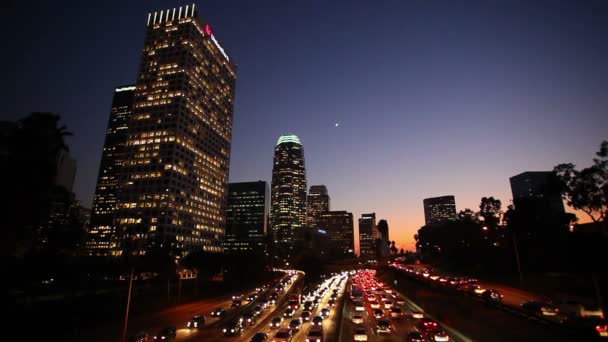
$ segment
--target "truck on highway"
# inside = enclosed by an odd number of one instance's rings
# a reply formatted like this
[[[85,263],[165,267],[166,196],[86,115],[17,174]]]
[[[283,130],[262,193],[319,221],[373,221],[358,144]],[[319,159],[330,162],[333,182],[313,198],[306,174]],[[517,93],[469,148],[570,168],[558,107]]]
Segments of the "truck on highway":
[[[299,307],[300,303],[300,295],[296,294],[293,294],[289,296],[289,301],[288,299],[289,307],[294,310],[295,310]]]

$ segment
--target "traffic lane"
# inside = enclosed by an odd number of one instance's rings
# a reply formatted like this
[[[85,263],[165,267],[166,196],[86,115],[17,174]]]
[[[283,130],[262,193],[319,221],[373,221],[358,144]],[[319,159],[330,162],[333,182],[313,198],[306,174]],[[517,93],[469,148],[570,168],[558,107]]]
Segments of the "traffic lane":
[[[150,334],[154,334],[167,326],[185,327],[185,325],[192,316],[213,310],[216,306],[220,306],[228,300],[229,296],[219,296],[221,297],[211,298],[193,303],[184,304],[165,309],[159,312],[130,317],[128,328],[128,336],[132,336],[144,330]],[[82,340],[91,341],[106,341],[119,339],[120,333],[120,327],[114,322],[102,325],[95,329],[87,332],[82,336]]]
[[[336,326],[336,321],[340,315],[337,311],[338,304],[335,308],[330,308],[330,316],[323,320],[323,328],[324,340],[329,341],[336,340],[331,338],[331,336],[335,336]],[[331,292],[329,289],[326,294],[321,299],[317,307],[311,311],[312,317],[319,315],[323,308],[329,308],[329,301],[331,296]],[[306,342],[306,336],[312,325],[311,320],[302,325],[302,327],[299,332],[297,332],[292,340],[294,342]],[[300,317],[303,310],[303,304],[298,309],[297,314],[293,317]],[[343,293],[344,289],[343,287],[339,292]]]
[[[256,333],[261,332],[267,333],[270,339],[272,338],[278,329],[271,329],[269,325],[273,318],[277,316],[282,316],[288,305],[288,296],[293,293],[300,293],[303,286],[304,273],[298,272],[298,276],[296,280],[294,280],[279,298],[274,306],[270,308],[254,326],[248,327],[245,328],[245,332],[235,340],[242,341],[249,341]]]
[[[213,319],[201,329],[197,330],[179,329],[178,332],[177,340],[184,341],[208,341],[217,340],[221,338],[229,338],[224,336],[222,329],[231,321],[236,318],[245,311],[255,306],[261,300],[260,296],[255,300],[239,307],[228,313],[226,318],[218,319]],[[287,291],[283,293],[288,293],[292,286],[296,283],[297,279],[287,288]],[[266,290],[264,293],[267,293],[276,287],[276,283],[272,288]],[[245,296],[257,292],[252,290],[250,293],[246,293]],[[245,329],[245,334],[250,327],[246,326]],[[228,305],[232,304],[232,300],[228,300]],[[240,340],[238,336],[233,338],[234,339]],[[283,298],[284,294],[280,296]]]
[[[547,300],[542,296],[538,295],[519,289],[500,284],[481,282],[479,284],[486,289],[493,289],[499,291],[503,296],[503,303],[509,305],[513,306],[518,307],[523,303],[527,301],[536,300]]]
[[[376,338],[372,324],[373,317],[368,314],[367,310],[361,311],[356,311],[354,303],[350,298],[345,298],[345,308],[343,318],[342,316],[343,323],[341,335],[342,337],[341,341],[354,341],[354,330],[358,328],[362,328],[365,330],[368,337],[369,342],[376,341]],[[352,322],[353,315],[361,315],[363,319],[363,324],[356,324]],[[347,289],[352,285],[352,281],[349,278],[349,282],[347,284]]]
[[[411,280],[405,275],[389,271],[380,277],[391,283],[397,278],[399,291],[404,293],[430,314],[450,326],[457,327],[463,333],[475,340],[508,341],[571,341],[575,336],[570,335],[569,331],[560,328],[543,325],[525,318],[508,313],[471,298],[460,293],[445,292]]]

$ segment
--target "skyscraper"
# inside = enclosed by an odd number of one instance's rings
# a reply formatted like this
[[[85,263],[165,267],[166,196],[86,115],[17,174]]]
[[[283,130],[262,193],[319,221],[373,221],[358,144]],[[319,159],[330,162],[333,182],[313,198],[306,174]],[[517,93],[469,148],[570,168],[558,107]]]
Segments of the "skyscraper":
[[[314,185],[310,187],[307,199],[307,223],[308,227],[320,227],[318,222],[320,213],[330,211],[330,198],[327,189],[325,185]]]
[[[455,196],[442,196],[440,197],[427,198],[423,200],[425,219],[426,224],[438,223],[457,219],[456,218]]]
[[[551,215],[557,215],[565,213],[564,207],[558,180],[554,172],[550,171],[529,171],[517,175],[510,178],[510,183],[513,196],[513,203],[518,210],[541,211],[546,214]]]
[[[306,194],[307,188],[303,147],[298,137],[294,135],[284,135],[279,138],[275,148],[272,176],[271,195],[271,224],[273,236],[279,253],[284,254],[288,252],[301,237],[306,223]]]
[[[354,231],[353,214],[345,211],[326,211],[318,214],[318,227],[328,235],[330,240],[330,249],[328,254],[330,258],[346,258],[354,256]]]
[[[114,216],[118,207],[117,194],[121,190],[120,174],[124,159],[124,151],[127,138],[128,121],[131,115],[135,85],[119,86],[115,89],[101,159],[91,212],[90,227],[85,246],[85,255],[109,255],[111,246],[116,247],[116,232],[114,222]]]
[[[375,213],[369,214],[363,214],[359,220],[359,235],[360,253],[360,257],[365,258],[374,258],[376,249],[376,239],[380,237],[377,229]]]
[[[261,254],[265,252],[265,237],[267,232],[268,214],[269,190],[267,183],[263,181],[252,182],[230,183],[228,189],[226,239],[224,245],[225,253],[242,254]]]
[[[146,247],[151,244],[161,244],[165,247],[176,247],[188,251],[202,250],[212,252],[221,252],[225,229],[226,198],[230,157],[236,76],[236,66],[215,37],[209,24],[199,15],[194,5],[148,13],[146,35],[134,97],[133,108],[128,124],[128,133],[121,176],[121,190],[118,194],[118,208],[115,219],[119,244],[112,246],[112,255],[119,255],[126,251],[133,254],[145,254]]]

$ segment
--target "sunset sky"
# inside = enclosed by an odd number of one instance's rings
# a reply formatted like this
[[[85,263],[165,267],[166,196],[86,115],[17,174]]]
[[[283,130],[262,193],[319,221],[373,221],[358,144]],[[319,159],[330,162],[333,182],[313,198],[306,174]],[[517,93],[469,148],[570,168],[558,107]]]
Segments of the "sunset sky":
[[[482,195],[498,197],[506,208],[511,198],[508,178],[523,171],[551,170],[557,163],[572,162],[582,167],[589,165],[602,140],[608,139],[608,1],[287,1],[197,1],[197,7],[238,67],[230,181],[270,180],[274,145],[281,134],[296,133],[304,145],[308,185],[325,184],[331,197],[332,209],[352,211],[356,222],[362,213],[376,212],[378,219],[388,219],[391,238],[407,249],[413,249],[413,235],[424,222],[422,200],[428,196],[455,195],[457,209],[477,208]],[[78,199],[90,208],[114,87],[135,82],[148,13],[191,4],[183,1],[111,1],[89,2],[9,2],[7,19],[2,22],[9,41],[1,61],[12,84],[5,84],[3,120],[15,120],[33,111],[59,112],[74,136],[67,141],[78,163],[75,191]]]

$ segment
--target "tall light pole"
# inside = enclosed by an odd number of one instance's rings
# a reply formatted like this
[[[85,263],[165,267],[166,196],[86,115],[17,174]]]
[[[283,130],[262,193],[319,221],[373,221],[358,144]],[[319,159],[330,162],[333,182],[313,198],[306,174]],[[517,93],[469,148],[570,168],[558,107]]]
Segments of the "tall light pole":
[[[128,295],[127,302],[125,317],[123,330],[122,339],[123,342],[127,342],[127,334],[128,320],[130,307],[130,303],[132,290],[132,284],[134,272],[134,268],[132,265],[131,269],[129,281]]]
[[[513,240],[514,250],[516,259],[519,276],[519,281],[520,287],[523,287],[523,276],[521,268],[520,258],[518,250],[517,242],[516,238],[516,234],[513,231],[513,236],[512,234]]]

